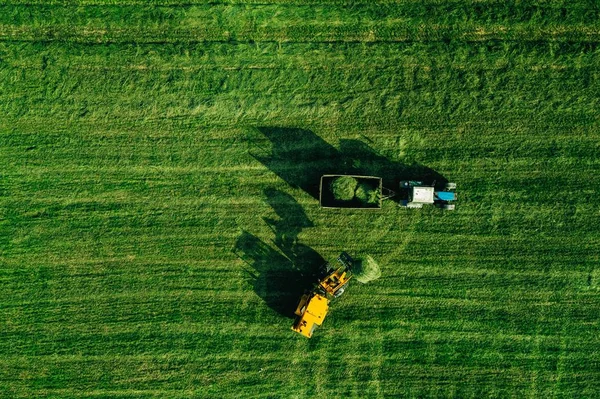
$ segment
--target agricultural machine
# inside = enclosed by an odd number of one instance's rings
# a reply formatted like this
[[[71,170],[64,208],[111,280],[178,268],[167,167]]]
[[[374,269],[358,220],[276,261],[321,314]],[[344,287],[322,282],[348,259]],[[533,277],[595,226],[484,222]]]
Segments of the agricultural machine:
[[[343,294],[352,276],[352,268],[355,261],[346,252],[342,252],[337,259],[340,265],[337,269],[332,266],[328,263],[322,267],[321,276],[311,291],[307,292],[302,296],[295,312],[297,317],[292,327],[293,330],[308,338],[310,338],[317,327],[321,325],[328,311],[330,302]]]
[[[370,176],[340,175],[325,175],[321,177],[319,195],[320,204],[322,208],[374,209],[381,209],[383,200],[395,197],[397,193],[384,187],[382,178]],[[446,183],[440,191],[435,183],[429,184],[419,181],[408,180],[400,181],[397,199],[400,206],[408,208],[422,208],[424,204],[432,204],[442,209],[454,210],[456,206],[452,203],[456,200],[456,183]]]
[[[427,185],[420,181],[400,181],[400,194],[402,198],[399,202],[399,206],[403,206],[407,208],[422,208],[424,204],[431,204],[445,210],[454,210],[455,206],[452,202],[456,200],[457,197],[454,191],[456,188],[456,183],[446,183],[442,191],[438,191],[434,185]]]

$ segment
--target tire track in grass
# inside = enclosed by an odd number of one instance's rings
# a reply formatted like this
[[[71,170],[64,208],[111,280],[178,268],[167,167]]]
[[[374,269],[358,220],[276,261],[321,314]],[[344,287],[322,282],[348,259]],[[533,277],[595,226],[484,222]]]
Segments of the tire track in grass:
[[[390,13],[365,16],[355,8],[349,12],[347,8],[323,7],[271,7],[273,11],[260,12],[267,7],[240,8],[215,5],[193,10],[195,15],[190,18],[184,17],[178,8],[173,12],[157,9],[153,10],[155,14],[163,12],[165,16],[156,16],[146,9],[138,8],[123,9],[118,7],[90,8],[55,7],[49,17],[43,7],[30,7],[27,11],[31,20],[28,24],[0,24],[0,39],[15,41],[44,41],[65,40],[79,42],[103,43],[122,42],[172,43],[177,41],[196,42],[216,41],[223,42],[369,42],[394,41],[436,41],[457,39],[466,41],[513,40],[537,41],[544,40],[597,41],[600,34],[597,26],[591,23],[575,23],[567,24],[562,20],[535,24],[507,19],[500,21],[463,21],[458,25],[435,19],[424,18],[390,17]],[[19,11],[13,13],[13,20],[19,16]],[[129,19],[124,19],[120,15],[128,13]],[[332,23],[332,15],[340,21]],[[107,10],[94,15],[99,10]]]

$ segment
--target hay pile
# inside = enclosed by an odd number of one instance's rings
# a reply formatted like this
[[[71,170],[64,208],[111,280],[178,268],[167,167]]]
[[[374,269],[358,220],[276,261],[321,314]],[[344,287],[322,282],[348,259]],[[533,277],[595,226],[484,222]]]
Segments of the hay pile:
[[[374,280],[378,279],[381,275],[381,270],[379,266],[375,260],[370,256],[366,256],[365,259],[358,261],[355,266],[354,275],[355,279],[362,283],[367,283]]]
[[[355,195],[355,191],[358,184],[357,180],[350,176],[343,176],[335,179],[331,184],[331,190],[335,199],[341,201],[349,201],[353,199]]]
[[[339,201],[350,201],[355,198],[365,204],[377,204],[380,200],[379,195],[379,191],[371,185],[367,183],[358,183],[357,179],[351,176],[341,176],[332,181],[330,187],[332,193],[335,199]]]
[[[374,189],[370,184],[366,183],[362,183],[358,185],[355,191],[355,195],[362,203],[371,204],[377,204],[379,201],[379,195],[378,190]]]

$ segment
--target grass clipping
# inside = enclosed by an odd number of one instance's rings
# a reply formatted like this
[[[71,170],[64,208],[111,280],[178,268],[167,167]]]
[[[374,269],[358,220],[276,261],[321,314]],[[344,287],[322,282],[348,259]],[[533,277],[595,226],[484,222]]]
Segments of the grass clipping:
[[[374,280],[378,279],[381,275],[381,270],[377,262],[370,256],[366,256],[364,260],[358,261],[355,267],[354,276],[355,279],[362,283],[367,283]]]
[[[362,183],[358,185],[355,191],[355,195],[362,203],[369,204],[377,204],[379,201],[379,194],[378,190],[374,189],[370,184],[366,183]]]
[[[355,195],[355,190],[358,183],[356,179],[350,176],[343,176],[335,179],[331,184],[331,190],[335,199],[341,201],[348,201],[353,199]]]

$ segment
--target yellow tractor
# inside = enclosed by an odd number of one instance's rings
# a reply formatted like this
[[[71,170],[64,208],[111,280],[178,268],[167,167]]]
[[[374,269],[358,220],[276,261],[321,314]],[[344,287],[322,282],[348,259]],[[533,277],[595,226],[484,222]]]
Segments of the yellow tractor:
[[[336,270],[329,264],[324,265],[322,276],[312,290],[306,293],[302,296],[295,312],[297,317],[292,327],[293,330],[308,338],[312,337],[314,330],[321,325],[329,309],[329,304],[332,300],[341,296],[344,292],[352,276],[352,268],[354,261],[346,252],[342,252],[337,260],[342,264]]]

